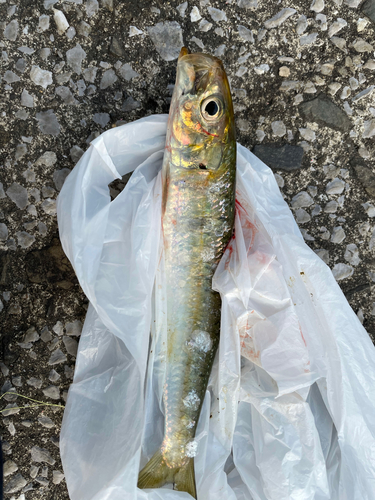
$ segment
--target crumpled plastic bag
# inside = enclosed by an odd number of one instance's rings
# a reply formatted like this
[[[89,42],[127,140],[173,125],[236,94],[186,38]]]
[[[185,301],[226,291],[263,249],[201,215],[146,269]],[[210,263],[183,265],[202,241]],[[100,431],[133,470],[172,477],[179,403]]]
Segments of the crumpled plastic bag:
[[[375,495],[375,351],[370,339],[346,300],[328,267],[304,242],[291,212],[281,195],[271,170],[245,148],[238,145],[235,234],[220,263],[213,280],[213,286],[222,296],[221,339],[197,429],[198,452],[195,462],[198,499],[205,500],[373,500]],[[79,344],[74,380],[69,391],[61,432],[60,447],[64,471],[71,500],[175,500],[192,498],[186,493],[171,490],[171,485],[158,489],[138,490],[137,483],[138,472],[161,443],[163,435],[162,391],[165,372],[165,335],[163,255],[161,236],[161,169],[168,115],[156,115],[105,132],[93,141],[65,182],[58,199],[57,208],[61,241],[90,304]],[[108,184],[134,170],[124,190],[111,202]]]

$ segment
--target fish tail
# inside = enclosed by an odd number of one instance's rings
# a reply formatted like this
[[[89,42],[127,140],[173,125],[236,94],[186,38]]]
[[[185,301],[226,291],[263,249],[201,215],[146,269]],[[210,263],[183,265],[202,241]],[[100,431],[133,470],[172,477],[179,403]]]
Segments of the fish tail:
[[[168,483],[174,483],[175,490],[188,492],[192,497],[196,499],[196,489],[194,473],[194,459],[190,458],[188,462],[184,466],[177,468],[169,468],[166,464],[160,449],[159,449],[139,473],[138,482],[138,487],[142,489],[149,488],[159,488]]]
[[[187,492],[195,499],[197,499],[195,479],[194,468],[194,458],[190,458],[187,464],[180,468],[177,472],[174,477],[175,489],[179,491],[183,491]]]
[[[138,487],[142,489],[147,488],[158,488],[162,486],[168,482],[172,482],[175,470],[168,467],[165,462],[160,449],[152,456],[152,457],[149,461],[139,473],[138,482]]]

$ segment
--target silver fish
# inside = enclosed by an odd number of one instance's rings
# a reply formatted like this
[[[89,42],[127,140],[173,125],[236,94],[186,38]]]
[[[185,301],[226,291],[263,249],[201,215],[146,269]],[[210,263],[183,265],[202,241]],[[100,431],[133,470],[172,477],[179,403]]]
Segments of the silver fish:
[[[163,393],[165,412],[165,426],[163,444],[139,474],[138,487],[143,488],[157,488],[169,482],[178,490],[187,492],[197,499],[194,471],[194,458],[197,448],[195,433],[215,355],[219,344],[221,300],[219,294],[212,290],[212,277],[233,232],[235,208],[236,145],[233,109],[228,81],[221,60],[205,54],[190,54],[184,47],[178,60],[176,84],[171,104],[162,172],[163,194],[162,222],[167,290],[167,319],[168,335],[166,381]]]

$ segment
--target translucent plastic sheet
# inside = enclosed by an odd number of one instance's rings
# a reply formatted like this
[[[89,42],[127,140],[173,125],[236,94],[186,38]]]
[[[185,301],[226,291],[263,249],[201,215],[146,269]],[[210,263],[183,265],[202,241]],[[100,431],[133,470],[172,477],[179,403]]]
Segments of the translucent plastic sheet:
[[[304,242],[291,212],[281,195],[271,170],[245,148],[238,145],[237,207],[234,238],[225,253],[213,279],[213,286],[222,296],[221,340],[197,429],[198,451],[195,462],[198,498],[202,500],[374,500],[375,490],[375,352],[369,337],[347,302],[329,269]],[[60,445],[65,475],[71,500],[175,500],[192,498],[186,493],[172,490],[170,485],[160,489],[140,490],[136,487],[138,472],[161,443],[163,435],[162,391],[165,372],[165,331],[163,261],[160,233],[161,219],[161,187],[160,174],[168,115],[157,115],[107,131],[94,141],[67,179],[58,199],[58,217],[61,240],[90,304],[79,345],[74,381],[70,388],[62,427]],[[108,184],[134,169],[133,175],[123,191],[111,203]]]

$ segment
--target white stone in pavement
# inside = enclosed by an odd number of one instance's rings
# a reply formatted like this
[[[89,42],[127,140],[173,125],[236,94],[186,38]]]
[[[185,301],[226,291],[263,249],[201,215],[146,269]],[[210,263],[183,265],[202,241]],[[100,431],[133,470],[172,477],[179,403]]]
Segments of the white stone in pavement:
[[[293,8],[291,8],[287,7],[278,12],[277,14],[265,22],[264,24],[267,29],[270,29],[275,28],[279,26],[285,22],[290,16],[294,15],[297,11]]]
[[[354,270],[355,269],[351,266],[343,263],[338,263],[333,267],[332,272],[337,282],[351,276],[353,274]]]
[[[336,227],[334,227],[332,233],[331,238],[331,242],[337,244],[341,243],[341,242],[345,239],[346,235],[341,225]]]

